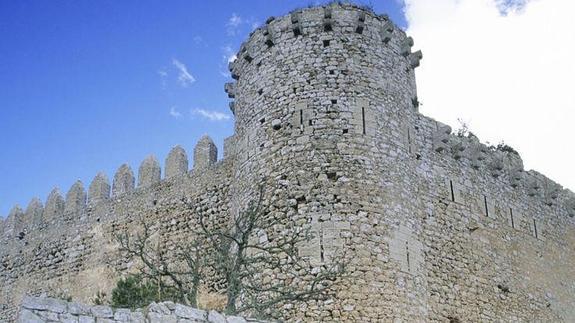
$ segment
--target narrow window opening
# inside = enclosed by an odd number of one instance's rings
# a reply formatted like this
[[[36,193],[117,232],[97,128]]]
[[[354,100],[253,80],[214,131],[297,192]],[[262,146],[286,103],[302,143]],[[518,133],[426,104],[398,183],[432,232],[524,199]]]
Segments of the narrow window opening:
[[[451,199],[454,203],[455,202],[455,198],[454,194],[453,183],[451,179],[450,181],[450,185]]]
[[[365,135],[366,133],[366,126],[365,113],[365,109],[366,108],[362,107],[362,134]]]
[[[301,110],[299,111],[300,117],[300,125],[302,126],[304,125],[303,118],[303,110]]]
[[[515,228],[514,221],[513,209],[511,207],[510,209],[510,216],[511,224],[512,228]]]
[[[488,218],[489,216],[489,210],[488,205],[487,198],[484,194],[484,201],[485,213]]]
[[[536,221],[534,218],[533,221],[534,235],[537,239],[538,237],[538,233]]]
[[[259,95],[262,95],[263,93],[263,89],[259,89],[258,92]]]
[[[261,125],[262,124],[265,122],[265,118],[261,118],[259,121]]]
[[[406,259],[407,263],[408,271],[411,271],[410,260],[410,255],[408,242],[406,240]]]
[[[343,129],[343,134],[347,134],[348,133],[348,129]]]
[[[324,31],[326,32],[330,32],[334,29],[332,29],[332,25],[328,23],[327,22],[324,26]]]
[[[407,132],[408,146],[408,151],[411,155],[412,152],[411,145],[411,133],[409,128]]]
[[[330,70],[329,73],[330,75],[334,75],[335,73],[335,71],[334,70]]]
[[[320,260],[323,264],[324,260],[324,246],[323,235],[323,231],[320,231],[319,238],[320,236]]]
[[[309,126],[312,126],[312,120],[311,119],[309,120],[308,121]]]
[[[330,40],[323,40],[323,47],[329,47],[330,45]]]
[[[333,99],[331,100],[331,104],[337,104],[337,100]]]
[[[245,55],[244,57],[247,62],[250,63],[252,62],[253,58],[249,55]]]
[[[293,29],[294,35],[296,37],[301,35],[301,31],[300,28],[297,27]]]

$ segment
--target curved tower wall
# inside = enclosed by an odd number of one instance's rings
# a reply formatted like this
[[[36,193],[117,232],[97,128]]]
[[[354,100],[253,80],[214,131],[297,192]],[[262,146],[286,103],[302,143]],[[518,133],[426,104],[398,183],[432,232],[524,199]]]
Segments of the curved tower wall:
[[[407,126],[416,115],[416,88],[413,68],[417,66],[421,56],[420,52],[411,53],[412,40],[384,17],[353,6],[328,6],[295,11],[289,15],[271,20],[263,27],[255,31],[241,47],[236,60],[229,67],[235,82],[226,85],[236,119],[234,142],[235,161],[232,189],[232,209],[237,212],[255,197],[256,184],[265,178],[271,215],[280,219],[286,215],[293,222],[311,226],[316,238],[301,251],[317,266],[327,264],[344,249],[350,251],[351,269],[354,275],[363,273],[352,285],[343,286],[334,308],[342,310],[344,306],[361,306],[353,311],[356,319],[391,319],[395,317],[424,317],[419,302],[425,295],[410,296],[397,291],[394,270],[384,258],[387,232],[401,216],[406,216],[411,205],[402,205],[403,201],[416,200],[393,176],[398,173],[389,170],[403,165],[390,165],[385,156],[409,155],[409,149],[405,146]],[[374,310],[375,316],[358,314],[365,310]],[[327,315],[324,308],[313,315]],[[391,195],[403,196],[392,201]],[[303,312],[291,313],[295,318]]]

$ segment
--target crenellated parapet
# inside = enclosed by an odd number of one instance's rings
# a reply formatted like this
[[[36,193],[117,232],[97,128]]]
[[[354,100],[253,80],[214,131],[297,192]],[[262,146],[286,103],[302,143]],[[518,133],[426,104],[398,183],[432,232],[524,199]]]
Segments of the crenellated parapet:
[[[201,137],[194,150],[194,165],[193,163],[194,170],[199,170],[207,168],[213,165],[217,160],[217,148],[215,144],[209,136],[205,135]]]
[[[435,125],[431,140],[434,154],[438,154],[458,162],[461,167],[470,167],[482,173],[486,173],[493,178],[500,181],[516,190],[521,191],[528,196],[536,199],[548,206],[560,206],[570,212],[570,193],[559,185],[542,174],[532,170],[526,171],[521,157],[517,152],[507,147],[488,146],[480,142],[475,135],[460,135],[452,134],[451,127],[434,120]]]
[[[155,156],[151,155],[145,159],[141,164],[139,168],[138,177],[138,187],[147,187],[160,182],[161,178],[161,168]]]
[[[160,185],[163,180],[170,180],[187,176],[188,172],[188,159],[186,151],[179,145],[172,149],[167,157],[164,172],[166,178],[162,178],[162,169],[156,157],[151,155],[144,159],[141,163],[138,170],[138,185],[135,185],[136,180],[130,165],[124,164],[119,167],[114,176],[112,185],[107,175],[101,172],[94,177],[86,191],[82,182],[78,180],[70,187],[64,198],[58,188],[54,188],[50,193],[44,206],[40,198],[32,198],[24,212],[18,205],[13,208],[8,218],[2,222],[0,236],[5,238],[12,239],[20,235],[32,234],[36,231],[43,231],[55,226],[77,221],[91,214],[96,210],[104,210],[112,203],[140,190],[154,189],[155,185]],[[209,136],[203,135],[194,148],[194,170],[205,170],[214,166],[217,161],[217,147]]]
[[[61,217],[64,212],[65,202],[58,188],[54,188],[50,193],[47,199],[43,215],[43,223],[50,223],[54,221],[58,221]]]
[[[108,201],[110,197],[111,187],[107,176],[103,173],[98,173],[94,178],[91,183],[89,187],[88,196],[88,205],[93,206]]]
[[[166,159],[165,166],[166,164],[165,175],[167,179],[172,177],[179,176],[188,172],[188,158],[187,154],[184,149],[180,146],[176,146],[170,151]]]
[[[261,67],[272,63],[279,54],[290,56],[290,51],[295,49],[292,44],[317,41],[325,47],[338,46],[340,41],[344,42],[349,41],[345,37],[351,38],[360,37],[368,44],[381,48],[401,58],[400,70],[409,72],[418,66],[423,56],[421,51],[412,51],[413,39],[406,36],[404,32],[390,21],[387,15],[378,15],[370,10],[349,4],[339,4],[333,3],[326,6],[295,10],[286,16],[276,18],[272,17],[267,20],[265,24],[251,33],[249,39],[242,44],[237,55],[237,59],[229,64],[230,73],[235,82],[226,83],[224,89],[230,99],[238,100],[238,93],[246,92],[246,86],[238,86],[244,77],[253,78]],[[265,88],[270,85],[264,76],[256,82],[251,83],[249,90],[263,95]],[[237,113],[238,103],[229,105],[233,112]],[[345,64],[337,63],[335,68],[346,69]],[[293,79],[294,83],[304,81],[297,79]],[[280,59],[289,58],[283,55]]]
[[[83,212],[86,206],[87,196],[82,182],[78,180],[72,186],[69,190],[66,196],[65,204],[65,208],[64,212],[70,214],[78,214]]]

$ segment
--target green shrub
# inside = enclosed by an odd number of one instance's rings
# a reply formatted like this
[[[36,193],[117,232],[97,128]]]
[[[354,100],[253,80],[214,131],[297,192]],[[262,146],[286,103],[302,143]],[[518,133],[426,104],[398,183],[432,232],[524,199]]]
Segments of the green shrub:
[[[111,307],[132,308],[131,309],[144,307],[153,302],[173,301],[176,302],[180,301],[177,293],[175,289],[160,282],[145,281],[139,275],[132,275],[118,280],[116,287],[112,290]]]

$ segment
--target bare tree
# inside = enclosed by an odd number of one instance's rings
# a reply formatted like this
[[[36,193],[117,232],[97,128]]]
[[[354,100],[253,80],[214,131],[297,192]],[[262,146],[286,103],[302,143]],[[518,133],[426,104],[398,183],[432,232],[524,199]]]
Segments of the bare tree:
[[[126,231],[116,235],[115,238],[120,245],[119,250],[125,254],[129,259],[138,259],[141,263],[138,275],[142,279],[156,283],[158,294],[157,299],[160,300],[167,296],[161,294],[175,289],[177,296],[177,301],[182,302],[187,305],[196,307],[198,290],[202,279],[202,269],[205,265],[204,261],[206,257],[202,254],[201,247],[202,243],[198,239],[194,239],[182,246],[178,246],[170,255],[159,240],[155,245],[151,239],[157,232],[152,230],[146,221],[141,220],[141,232],[136,233],[134,237]]]
[[[141,264],[140,274],[145,279],[176,290],[181,300],[190,306],[197,306],[198,289],[201,283],[218,279],[223,281],[222,288],[227,298],[225,308],[227,314],[245,313],[262,317],[278,315],[273,311],[286,304],[295,304],[323,298],[327,296],[334,282],[345,275],[344,256],[332,258],[331,263],[320,266],[312,266],[309,261],[298,252],[299,247],[312,241],[313,235],[309,229],[296,224],[286,217],[282,218],[272,217],[263,206],[264,189],[262,185],[256,200],[250,202],[247,207],[236,216],[232,216],[227,225],[214,225],[200,212],[198,216],[198,228],[190,233],[191,243],[178,247],[175,252],[168,254],[160,243],[153,244],[151,238],[154,233],[146,222],[142,220],[142,230],[133,238],[126,232],[116,236],[121,251],[131,258],[140,260]],[[189,210],[195,209],[193,203],[183,199]],[[206,277],[206,269],[211,269],[212,277]]]
[[[279,305],[304,302],[326,296],[334,282],[345,274],[344,256],[334,259],[330,264],[319,267],[312,266],[308,260],[299,254],[298,247],[311,241],[313,236],[309,228],[304,228],[284,219],[270,217],[262,205],[264,190],[262,185],[257,201],[251,201],[246,209],[231,220],[231,226],[215,229],[207,225],[204,217],[200,215],[199,221],[201,230],[199,234],[208,242],[212,251],[210,256],[215,258],[213,264],[225,280],[227,301],[225,311],[229,314],[248,312],[262,316],[267,316]],[[273,235],[269,240],[259,241],[258,234]],[[277,228],[282,228],[281,232],[274,234]]]

